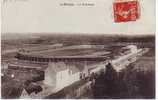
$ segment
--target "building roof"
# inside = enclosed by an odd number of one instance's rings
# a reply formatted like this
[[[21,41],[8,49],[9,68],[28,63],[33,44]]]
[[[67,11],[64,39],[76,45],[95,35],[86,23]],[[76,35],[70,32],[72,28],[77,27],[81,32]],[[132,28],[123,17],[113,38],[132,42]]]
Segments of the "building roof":
[[[51,67],[55,72],[59,72],[65,70],[67,70],[68,69],[64,62],[52,62],[54,63],[50,63],[49,62],[48,67]]]
[[[70,65],[69,68],[70,71],[72,71],[72,75],[73,74],[81,71],[74,65]]]
[[[74,73],[82,71],[84,68],[83,67],[85,66],[80,66],[80,68],[77,67],[77,62],[65,62],[67,67],[70,68],[68,69],[72,71],[72,74],[74,74]],[[79,63],[79,62],[78,61],[78,63]]]

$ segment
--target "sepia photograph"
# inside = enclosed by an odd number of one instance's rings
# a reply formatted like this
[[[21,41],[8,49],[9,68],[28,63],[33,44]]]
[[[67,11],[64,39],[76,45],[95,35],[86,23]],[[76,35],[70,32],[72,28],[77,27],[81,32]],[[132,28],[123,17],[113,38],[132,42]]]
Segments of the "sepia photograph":
[[[62,35],[56,34],[31,34],[27,35],[13,34],[12,35],[2,34],[2,58],[1,73],[2,71],[1,80],[1,94],[2,98],[7,99],[13,98],[14,99],[20,98],[21,99],[27,98],[42,99],[75,99],[119,99],[121,98],[128,99],[126,98],[133,99],[137,98],[142,99],[151,99],[155,98],[155,39],[154,35],[143,35],[137,36],[117,35],[88,35],[60,34]]]
[[[156,99],[156,58],[156,52],[156,27],[155,4],[156,0],[1,0],[1,70],[1,99],[94,99]]]

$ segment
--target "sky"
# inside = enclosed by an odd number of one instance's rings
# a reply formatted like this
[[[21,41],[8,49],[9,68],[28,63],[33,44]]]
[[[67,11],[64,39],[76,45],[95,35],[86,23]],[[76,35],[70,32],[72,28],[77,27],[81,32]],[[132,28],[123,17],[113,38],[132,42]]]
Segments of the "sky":
[[[117,23],[114,22],[113,13],[113,3],[117,1],[115,0],[3,0],[2,7],[2,33],[44,33],[75,33],[73,34],[82,33],[91,34],[95,33],[112,34],[127,34],[131,35],[144,34],[155,34],[155,0],[138,0],[140,4],[140,14],[141,12],[140,18],[136,21],[129,22]],[[71,3],[75,4],[80,3],[91,3],[95,5],[91,6],[61,6],[62,3]],[[128,1],[130,0],[126,0],[124,1]]]

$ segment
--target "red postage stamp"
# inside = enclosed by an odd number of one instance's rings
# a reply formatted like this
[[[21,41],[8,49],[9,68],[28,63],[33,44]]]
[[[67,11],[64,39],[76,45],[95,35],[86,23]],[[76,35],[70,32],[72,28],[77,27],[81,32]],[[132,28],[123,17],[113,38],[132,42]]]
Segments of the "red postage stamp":
[[[140,15],[139,10],[138,1],[130,1],[126,2],[116,2],[113,4],[114,14],[114,21],[117,22],[121,22],[136,21],[139,17]]]

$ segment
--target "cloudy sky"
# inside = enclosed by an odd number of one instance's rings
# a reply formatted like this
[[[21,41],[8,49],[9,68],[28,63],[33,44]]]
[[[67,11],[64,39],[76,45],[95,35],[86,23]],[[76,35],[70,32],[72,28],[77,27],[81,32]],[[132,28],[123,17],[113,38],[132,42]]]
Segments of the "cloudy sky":
[[[2,33],[40,33],[44,32],[49,33],[58,33],[56,32],[63,33],[95,33],[116,34],[154,34],[155,30],[155,0],[138,0],[140,3],[141,10],[141,14],[140,19],[134,22],[118,23],[114,23],[113,14],[113,8],[112,4],[116,1],[114,0],[3,0],[2,9]],[[92,3],[95,5],[93,6],[61,6],[60,4],[65,3],[72,3],[76,4],[81,3]],[[130,0],[125,0],[128,1]]]

